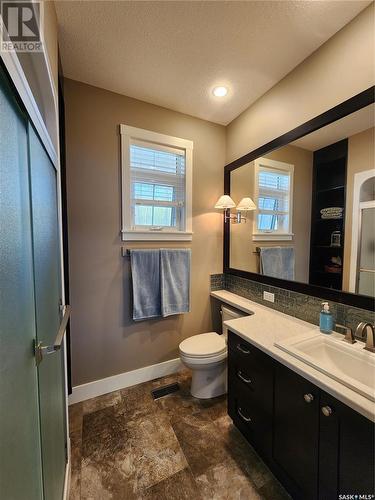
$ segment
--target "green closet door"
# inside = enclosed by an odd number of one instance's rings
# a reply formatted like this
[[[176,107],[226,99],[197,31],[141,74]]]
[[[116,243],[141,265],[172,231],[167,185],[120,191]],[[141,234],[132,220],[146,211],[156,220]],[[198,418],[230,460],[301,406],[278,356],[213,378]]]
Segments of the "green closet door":
[[[40,500],[42,496],[42,477],[39,420],[37,370],[34,357],[35,321],[30,202],[27,145],[27,134],[26,121],[18,107],[3,76],[0,71],[0,444],[0,498],[6,500]]]
[[[33,242],[34,260],[37,339],[45,346],[50,346],[54,344],[61,320],[60,308],[61,296],[60,263],[56,171],[33,128],[29,125],[29,148],[31,187]],[[64,384],[63,351],[60,350],[45,356],[38,367],[43,473],[44,494],[46,500],[58,500],[62,499],[66,464],[66,429],[64,400],[65,394]]]

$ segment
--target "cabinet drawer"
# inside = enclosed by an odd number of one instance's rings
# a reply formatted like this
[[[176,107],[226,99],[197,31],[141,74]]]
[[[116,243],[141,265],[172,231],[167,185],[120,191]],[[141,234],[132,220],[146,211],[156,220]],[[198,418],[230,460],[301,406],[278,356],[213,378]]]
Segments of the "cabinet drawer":
[[[228,330],[228,348],[238,355],[238,357],[245,361],[250,359],[254,356],[261,354],[266,357],[261,351],[248,342],[243,339],[234,333]]]
[[[266,389],[272,391],[273,367],[273,363],[272,358],[265,354],[255,347],[244,341],[231,332],[228,354],[229,380],[234,379],[248,389],[253,393],[264,394]],[[241,351],[236,347],[240,346]],[[247,352],[250,354],[243,354]]]
[[[244,387],[237,383],[234,396],[232,396],[231,403],[228,407],[229,414],[237,427],[254,447],[265,459],[270,459],[272,450],[272,406],[268,405],[264,405],[249,395],[249,391]]]
[[[229,384],[235,382],[244,388],[249,392],[249,396],[257,398],[261,400],[265,395],[267,398],[267,392],[273,393],[273,366],[272,359],[264,355],[264,360],[262,356],[258,357],[253,355],[250,359],[244,359],[235,352],[228,350],[228,376]]]

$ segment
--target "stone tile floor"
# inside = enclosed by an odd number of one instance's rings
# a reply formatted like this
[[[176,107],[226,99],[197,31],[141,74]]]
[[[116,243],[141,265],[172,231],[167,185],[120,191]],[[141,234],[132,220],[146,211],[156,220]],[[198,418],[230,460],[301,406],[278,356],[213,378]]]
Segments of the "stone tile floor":
[[[97,500],[140,500],[144,499],[163,500],[242,500],[263,499],[276,500],[289,498],[285,491],[232,423],[227,414],[225,396],[209,400],[198,400],[189,395],[190,375],[185,371],[177,374],[128,388],[70,406],[69,412],[72,459],[70,500]],[[154,402],[150,390],[176,381],[180,382],[180,390]]]

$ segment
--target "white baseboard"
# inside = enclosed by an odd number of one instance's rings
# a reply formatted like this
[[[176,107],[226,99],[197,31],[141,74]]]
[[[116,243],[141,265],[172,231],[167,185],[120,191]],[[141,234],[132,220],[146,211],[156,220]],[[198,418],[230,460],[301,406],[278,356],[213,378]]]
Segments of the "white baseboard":
[[[72,393],[69,397],[69,405],[83,401],[114,391],[145,382],[174,373],[182,369],[183,366],[179,358],[176,358],[171,360],[138,369],[84,384],[72,388]]]

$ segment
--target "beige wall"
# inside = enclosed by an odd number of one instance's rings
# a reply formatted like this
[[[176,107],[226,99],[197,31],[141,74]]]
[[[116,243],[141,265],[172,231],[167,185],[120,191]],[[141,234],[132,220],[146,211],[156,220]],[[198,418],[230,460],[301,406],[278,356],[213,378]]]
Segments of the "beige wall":
[[[223,168],[225,160],[225,131],[224,127],[67,79],[65,85],[69,246],[72,317],[71,321],[73,386],[178,357],[178,345],[185,337],[211,330],[211,314],[209,294],[210,274],[222,272],[222,214],[212,209],[223,188]],[[169,246],[192,247],[192,268],[191,313],[158,320],[135,323],[131,320],[129,260],[121,256],[121,245],[132,246],[120,241],[120,156],[119,127],[120,123],[176,136],[194,141],[193,166],[193,243],[178,243]],[[134,247],[153,245],[132,243]]]
[[[375,128],[372,128],[350,137],[348,141],[347,183],[346,196],[345,234],[344,251],[343,284],[343,290],[349,291],[350,263],[352,237],[352,223],[353,199],[354,177],[357,173],[375,168]]]
[[[262,145],[373,85],[374,81],[374,4],[372,4],[322,46],[232,122],[227,126],[227,163]]]
[[[253,222],[253,215],[250,211],[247,215],[248,219],[247,224],[231,225],[231,246],[230,263],[233,268],[254,272],[259,272],[259,257],[254,252],[256,246],[295,246],[295,281],[308,282],[310,243],[312,181],[313,152],[292,145],[288,145],[266,155],[264,157],[294,165],[293,214],[293,230],[294,236],[292,241],[252,242]],[[231,195],[237,203],[244,196],[251,196],[254,192],[254,169],[253,162],[236,170],[231,173]]]

